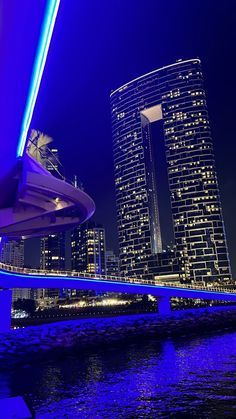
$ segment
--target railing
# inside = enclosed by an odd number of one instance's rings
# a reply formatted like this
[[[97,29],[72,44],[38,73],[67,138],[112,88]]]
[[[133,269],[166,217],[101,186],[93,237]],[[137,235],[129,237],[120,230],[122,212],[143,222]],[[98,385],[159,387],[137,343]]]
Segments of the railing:
[[[102,280],[120,282],[134,283],[143,284],[148,284],[157,285],[156,281],[148,280],[140,278],[136,278],[120,277],[109,275],[103,275],[85,272],[70,271],[54,270],[43,270],[28,268],[21,267],[17,267],[10,265],[5,264],[0,262],[0,269],[9,272],[21,274],[25,274],[45,276],[73,277],[89,279],[96,280]]]
[[[171,287],[184,288],[198,290],[202,290],[210,292],[225,292],[236,293],[236,288],[224,288],[221,286],[213,286],[209,285],[209,286],[204,285],[192,284],[186,284],[180,283],[182,284],[170,283],[166,283],[162,285],[164,286]]]
[[[191,289],[194,290],[199,290],[211,292],[219,292],[236,293],[236,288],[225,288],[221,286],[208,286],[201,284],[200,285],[196,284],[164,283],[159,283],[158,281],[139,278],[129,277],[120,277],[109,275],[104,275],[96,274],[85,272],[69,271],[49,270],[41,270],[21,267],[17,267],[0,262],[0,269],[5,271],[14,273],[23,274],[42,276],[47,276],[54,277],[52,276],[63,277],[71,277],[88,279],[93,280],[102,280],[116,282],[121,282],[134,284],[147,285],[163,286],[163,287]]]

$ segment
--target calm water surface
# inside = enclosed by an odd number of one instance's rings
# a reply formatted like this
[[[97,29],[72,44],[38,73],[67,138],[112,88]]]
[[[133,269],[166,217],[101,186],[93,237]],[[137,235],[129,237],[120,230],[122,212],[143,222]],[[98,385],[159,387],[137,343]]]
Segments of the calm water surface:
[[[173,418],[236,418],[236,332],[226,333],[199,338],[191,338],[183,337],[179,339],[136,343],[87,353],[74,355],[60,361],[44,363],[36,366],[20,369],[11,373],[0,373],[0,397],[23,395],[36,412],[36,418],[40,419],[83,418]]]

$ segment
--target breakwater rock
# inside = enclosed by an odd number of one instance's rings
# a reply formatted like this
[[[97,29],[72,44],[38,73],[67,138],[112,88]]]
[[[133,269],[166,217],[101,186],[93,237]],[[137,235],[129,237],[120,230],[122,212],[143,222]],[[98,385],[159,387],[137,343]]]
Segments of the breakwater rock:
[[[133,341],[148,338],[160,338],[166,336],[175,336],[190,335],[194,333],[208,333],[215,330],[223,330],[227,328],[236,328],[236,306],[231,307],[219,307],[178,311],[174,311],[169,317],[161,317],[157,314],[143,314],[105,318],[92,318],[60,322],[37,326],[32,326],[22,329],[13,330],[8,333],[0,334],[0,369],[10,368],[19,365],[23,365],[57,356],[59,357],[74,350],[79,351],[86,349],[108,345]]]

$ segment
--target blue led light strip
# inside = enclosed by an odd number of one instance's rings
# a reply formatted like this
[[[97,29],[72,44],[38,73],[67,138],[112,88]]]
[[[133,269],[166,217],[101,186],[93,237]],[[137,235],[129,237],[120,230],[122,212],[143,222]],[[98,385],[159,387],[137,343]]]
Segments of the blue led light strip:
[[[60,287],[60,282],[67,280],[69,289],[70,289],[69,282],[87,282],[93,284],[97,284],[99,289],[99,284],[120,285],[124,286],[124,292],[128,292],[128,288],[146,288],[150,289],[150,295],[152,292],[152,290],[159,291],[159,290],[164,291],[161,296],[170,296],[169,292],[174,291],[181,291],[185,293],[185,294],[189,294],[188,298],[199,298],[199,294],[202,295],[202,298],[207,295],[216,296],[220,296],[224,295],[226,297],[231,296],[236,298],[236,294],[228,292],[191,289],[184,288],[178,287],[164,286],[166,287],[155,285],[149,284],[135,283],[116,281],[107,280],[91,279],[85,277],[59,276],[42,275],[34,274],[25,274],[13,272],[5,271],[0,268],[0,275],[4,275],[12,277],[22,278],[29,279],[36,279],[34,280],[42,279],[44,282],[48,280],[57,280],[58,287]],[[16,284],[15,288],[20,284]],[[70,288],[73,289],[73,284]],[[195,295],[197,292],[197,297]]]
[[[52,36],[55,23],[59,7],[60,0],[48,0],[47,6],[46,10],[39,43],[35,60],[34,65],[28,97],[22,124],[21,133],[19,140],[17,151],[17,157],[21,157],[23,155],[28,132],[32,118],[33,113],[42,77]]]

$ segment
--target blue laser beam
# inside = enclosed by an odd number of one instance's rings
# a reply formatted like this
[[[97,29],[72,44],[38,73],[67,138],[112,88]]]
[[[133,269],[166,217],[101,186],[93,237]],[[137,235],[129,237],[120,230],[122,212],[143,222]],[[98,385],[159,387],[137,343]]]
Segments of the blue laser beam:
[[[52,36],[55,23],[59,8],[60,0],[48,0],[44,19],[43,23],[38,47],[35,60],[34,65],[27,101],[22,123],[21,134],[19,140],[17,151],[17,157],[21,157],[23,155],[28,132],[32,118],[35,105],[37,98],[44,69]]]

